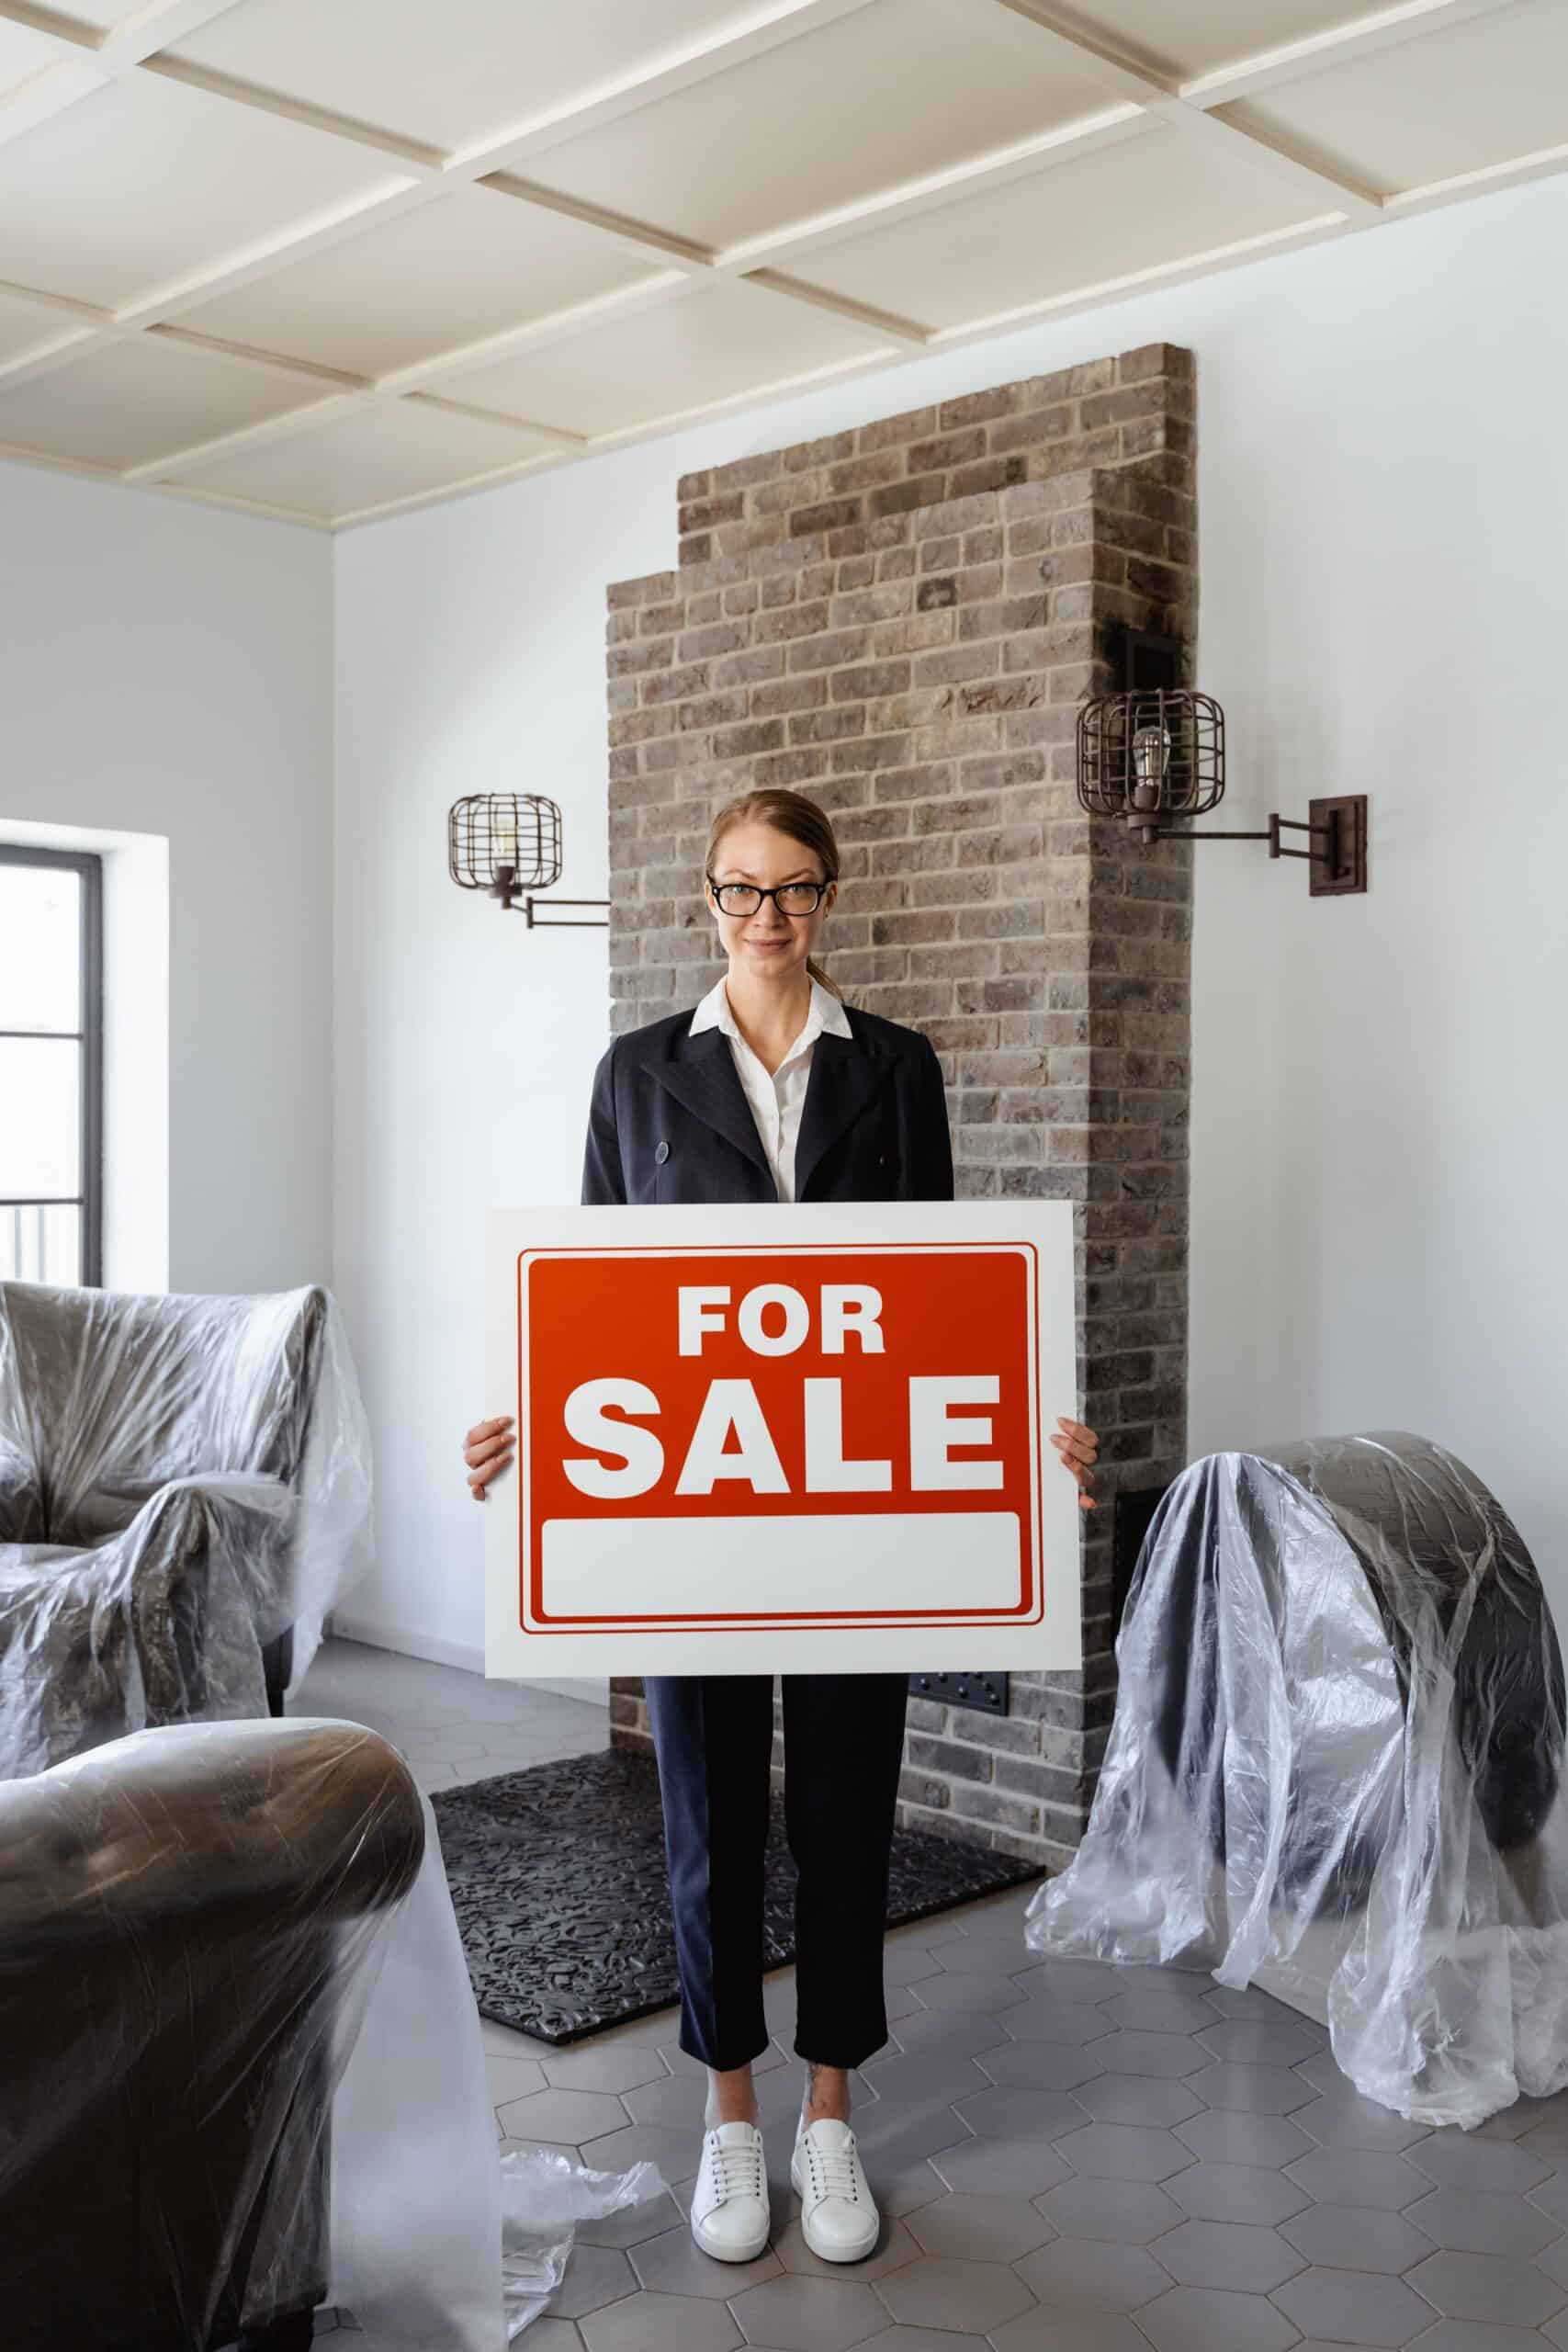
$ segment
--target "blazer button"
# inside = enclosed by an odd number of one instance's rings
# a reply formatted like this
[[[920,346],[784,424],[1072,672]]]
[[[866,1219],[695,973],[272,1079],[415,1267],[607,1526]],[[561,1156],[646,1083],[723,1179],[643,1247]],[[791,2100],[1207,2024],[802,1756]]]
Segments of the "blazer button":
[[[657,1147],[654,1156],[657,1163],[661,1166],[666,1163],[670,1156],[670,1146],[667,1140],[660,1140]]]

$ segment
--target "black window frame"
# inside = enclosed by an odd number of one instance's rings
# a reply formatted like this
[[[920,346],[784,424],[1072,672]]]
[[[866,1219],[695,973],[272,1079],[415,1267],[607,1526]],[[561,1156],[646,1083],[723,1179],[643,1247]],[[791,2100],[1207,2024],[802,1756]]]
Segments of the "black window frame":
[[[74,1031],[0,1029],[0,1038],[49,1037],[77,1039],[82,1046],[80,1193],[41,1200],[0,1200],[0,1212],[15,1207],[75,1205],[81,1213],[80,1287],[102,1287],[103,1275],[103,860],[98,854],[0,842],[0,865],[75,871],[81,881],[80,968],[81,1028]]]

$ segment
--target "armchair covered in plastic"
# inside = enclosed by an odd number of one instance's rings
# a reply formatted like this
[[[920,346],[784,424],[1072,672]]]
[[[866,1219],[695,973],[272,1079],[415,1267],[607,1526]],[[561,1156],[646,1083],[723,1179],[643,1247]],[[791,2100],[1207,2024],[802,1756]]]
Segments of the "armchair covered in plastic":
[[[1562,1797],[1565,1684],[1556,1633],[1533,1563],[1505,1510],[1471,1470],[1432,1442],[1386,1431],[1206,1458],[1175,1481],[1150,1526],[1122,1620],[1115,1718],[1088,1830],[1077,1857],[1031,1905],[1028,1941],[1049,1952],[1209,1968],[1227,1986],[1257,1983],[1327,2025],[1336,2062],[1363,2093],[1416,2121],[1472,2126],[1523,2095],[1547,2096],[1568,2085],[1568,1809]]]
[[[267,1713],[264,1655],[292,1630],[295,1680],[310,1662],[326,1610],[369,1564],[370,1459],[367,1428],[340,1314],[320,1287],[249,1297],[143,1295],[0,1283],[0,1780],[27,1774],[142,1726]]]
[[[352,2310],[367,2352],[503,2352],[498,2172],[479,2031],[430,1812],[396,1753],[368,1730],[335,1721],[264,1721],[150,1729],[0,1790],[0,2335],[8,2351],[178,2352],[288,2352],[310,2340],[312,2311],[324,2301]]]

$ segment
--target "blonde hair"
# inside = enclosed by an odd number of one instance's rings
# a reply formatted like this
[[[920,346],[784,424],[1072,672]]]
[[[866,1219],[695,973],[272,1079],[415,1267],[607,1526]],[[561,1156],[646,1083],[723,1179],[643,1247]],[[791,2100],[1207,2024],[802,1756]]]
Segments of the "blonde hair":
[[[818,858],[828,883],[839,879],[840,856],[833,828],[825,809],[806,796],[785,787],[758,788],[739,796],[719,809],[710,828],[705,861],[705,874],[713,872],[724,836],[738,825],[755,822],[778,831],[811,852]],[[841,1001],[844,993],[814,956],[807,960],[807,970],[811,977]]]

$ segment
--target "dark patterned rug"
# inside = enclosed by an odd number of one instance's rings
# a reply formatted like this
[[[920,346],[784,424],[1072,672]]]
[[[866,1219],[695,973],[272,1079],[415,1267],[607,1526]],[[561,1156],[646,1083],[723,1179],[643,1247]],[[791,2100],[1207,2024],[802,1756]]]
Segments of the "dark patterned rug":
[[[670,2005],[679,1997],[656,1765],[650,1757],[618,1748],[512,1772],[432,1796],[471,1982],[481,2016],[553,2043],[564,2043]],[[1043,1874],[1032,1863],[948,1838],[899,1830],[894,1838],[887,1917],[896,1926]],[[765,1872],[764,1965],[777,1968],[792,1960],[795,1868],[784,1839],[782,1799],[775,1792]]]

